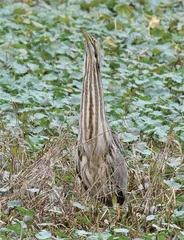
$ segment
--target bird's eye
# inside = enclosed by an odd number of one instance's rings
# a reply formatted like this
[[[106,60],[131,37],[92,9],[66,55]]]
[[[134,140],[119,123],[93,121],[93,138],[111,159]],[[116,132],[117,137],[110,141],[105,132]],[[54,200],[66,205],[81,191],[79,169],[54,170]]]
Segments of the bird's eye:
[[[93,43],[97,42],[96,41],[96,40],[93,36],[92,39]]]

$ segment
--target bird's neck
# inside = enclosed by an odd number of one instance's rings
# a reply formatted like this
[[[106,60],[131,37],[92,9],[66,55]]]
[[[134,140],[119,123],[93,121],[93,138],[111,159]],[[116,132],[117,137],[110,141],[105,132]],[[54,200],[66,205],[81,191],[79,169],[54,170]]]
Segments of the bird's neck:
[[[104,140],[104,139],[110,130],[110,129],[106,120],[106,116],[104,106],[104,101],[102,85],[100,66],[98,63],[90,61],[85,61],[85,70],[82,91],[81,103],[80,116],[80,129],[79,138],[80,142],[85,142],[91,139],[98,137],[98,139]],[[99,137],[97,136],[103,135],[103,137]]]

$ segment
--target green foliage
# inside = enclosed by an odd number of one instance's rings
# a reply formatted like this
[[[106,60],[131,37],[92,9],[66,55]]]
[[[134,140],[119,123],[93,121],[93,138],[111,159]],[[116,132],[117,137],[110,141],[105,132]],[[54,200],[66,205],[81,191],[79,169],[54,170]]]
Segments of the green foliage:
[[[174,130],[176,140],[183,140],[183,103],[182,95],[183,83],[183,29],[180,15],[182,14],[180,2],[162,5],[159,1],[148,5],[142,1],[128,4],[110,1],[106,2],[100,1],[82,1],[78,4],[61,4],[57,1],[51,1],[51,6],[46,3],[41,6],[32,4],[32,2],[7,4],[1,6],[0,16],[2,20],[1,31],[1,53],[0,57],[1,69],[1,119],[14,135],[18,127],[23,128],[30,148],[34,146],[39,149],[48,136],[57,134],[57,127],[65,122],[70,124],[75,122],[79,110],[83,55],[83,38],[80,27],[88,29],[89,25],[94,26],[89,30],[98,36],[102,44],[105,39],[102,49],[104,49],[103,74],[108,116],[114,127],[120,131],[126,130],[122,139],[129,142],[136,140],[140,131],[143,137],[148,136],[160,141],[165,141],[169,133]],[[159,25],[148,31],[148,25],[153,14],[160,20]],[[126,117],[126,126],[121,121],[121,116]],[[98,7],[98,17],[95,16],[95,7]],[[35,127],[39,127],[39,131],[35,131]],[[91,12],[87,16],[86,10]],[[116,113],[119,108],[119,114]]]
[[[43,230],[42,231],[38,233],[35,235],[37,239],[41,239],[39,240],[46,239],[50,239],[52,235],[49,231]]]

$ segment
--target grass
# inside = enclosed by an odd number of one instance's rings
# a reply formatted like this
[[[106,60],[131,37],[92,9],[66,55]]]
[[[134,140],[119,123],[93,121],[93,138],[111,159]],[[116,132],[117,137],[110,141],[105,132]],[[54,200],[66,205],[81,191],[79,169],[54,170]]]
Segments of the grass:
[[[127,229],[129,238],[133,238],[137,237],[145,239],[148,234],[152,236],[161,234],[165,236],[165,239],[171,239],[177,236],[183,227],[183,222],[177,222],[177,218],[175,219],[173,210],[178,208],[182,204],[183,194],[183,190],[173,187],[169,187],[164,183],[164,179],[177,178],[177,174],[182,170],[183,165],[177,167],[174,171],[167,163],[170,158],[181,156],[180,147],[173,140],[173,136],[169,137],[167,142],[162,147],[162,151],[157,153],[150,149],[152,153],[149,159],[142,156],[141,153],[137,152],[135,144],[130,144],[126,147],[130,154],[129,165],[129,185],[128,189],[127,200],[122,209],[108,208],[97,202],[82,191],[80,184],[76,176],[73,161],[72,152],[75,146],[75,139],[68,137],[68,130],[59,137],[48,143],[43,150],[34,156],[30,156],[25,147],[26,143],[24,139],[18,138],[19,141],[10,139],[2,143],[4,147],[4,167],[7,163],[6,157],[9,159],[11,152],[11,166],[7,176],[4,175],[3,187],[8,189],[8,193],[1,197],[1,207],[2,211],[1,222],[2,226],[5,224],[9,231],[6,237],[10,239],[15,235],[11,232],[16,232],[16,237],[21,236],[21,230],[17,226],[11,229],[14,225],[12,221],[18,223],[25,222],[27,227],[22,236],[32,236],[39,231],[45,228],[55,236],[60,237],[64,235],[68,238],[74,238],[75,229],[84,230],[91,233],[92,236],[95,232],[102,233],[102,239],[108,228],[110,236],[122,236],[113,231],[119,228],[122,229]],[[181,202],[176,201],[181,197]],[[7,201],[10,205],[7,209]],[[18,203],[13,201],[18,200]]]

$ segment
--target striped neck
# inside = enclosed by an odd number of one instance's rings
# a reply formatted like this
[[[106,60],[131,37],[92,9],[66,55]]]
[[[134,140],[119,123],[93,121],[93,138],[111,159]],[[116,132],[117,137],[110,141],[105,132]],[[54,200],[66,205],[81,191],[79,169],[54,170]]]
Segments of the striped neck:
[[[109,131],[109,127],[107,123],[106,118],[104,107],[104,102],[102,84],[100,65],[100,64],[97,59],[94,59],[89,56],[88,57],[89,52],[86,52],[85,57],[85,70],[83,83],[82,92],[80,111],[80,126],[79,141],[81,142],[85,142],[98,136],[99,135],[106,135],[107,131]]]

